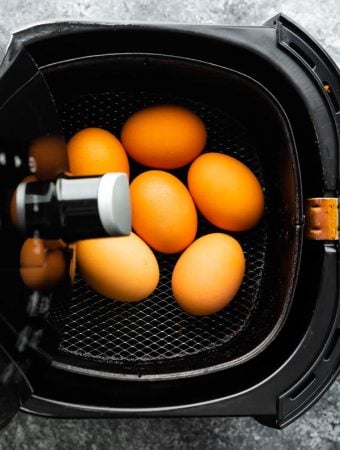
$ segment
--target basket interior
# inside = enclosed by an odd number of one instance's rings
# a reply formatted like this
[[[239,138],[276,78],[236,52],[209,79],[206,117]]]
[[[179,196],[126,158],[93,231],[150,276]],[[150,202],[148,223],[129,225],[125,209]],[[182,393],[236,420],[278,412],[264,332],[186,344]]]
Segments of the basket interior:
[[[188,372],[208,368],[240,364],[271,340],[282,324],[289,310],[297,252],[294,222],[298,214],[298,188],[293,146],[276,105],[257,87],[237,74],[201,66],[197,63],[160,58],[134,57],[110,57],[85,59],[81,61],[64,63],[45,70],[45,75],[56,100],[66,138],[86,127],[103,127],[119,137],[122,125],[133,112],[153,104],[173,103],[186,106],[199,114],[207,127],[208,141],[204,151],[221,152],[235,157],[243,162],[256,174],[264,189],[266,206],[263,220],[251,231],[231,234],[239,240],[245,253],[247,264],[245,277],[240,290],[234,300],[223,311],[208,317],[193,317],[183,312],[177,305],[171,293],[171,273],[179,255],[156,254],[162,274],[157,289],[148,299],[136,304],[126,304],[107,299],[90,289],[78,272],[70,299],[63,296],[55,301],[48,320],[63,333],[56,361],[65,362],[79,368],[86,367],[112,374],[143,376]],[[200,216],[198,236],[219,230]],[[132,178],[147,168],[130,161]],[[172,172],[185,183],[188,166]]]

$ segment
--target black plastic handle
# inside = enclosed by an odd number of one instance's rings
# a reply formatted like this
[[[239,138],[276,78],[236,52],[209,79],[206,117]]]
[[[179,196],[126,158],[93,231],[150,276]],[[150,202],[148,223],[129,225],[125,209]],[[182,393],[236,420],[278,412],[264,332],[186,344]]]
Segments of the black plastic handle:
[[[56,239],[61,238],[68,241],[97,237],[128,235],[131,231],[131,218],[128,176],[124,173],[108,173],[102,176],[80,177],[71,177],[63,175],[53,181],[39,181],[19,184],[16,191],[16,214],[18,227],[28,236],[33,236],[38,233],[41,238]]]

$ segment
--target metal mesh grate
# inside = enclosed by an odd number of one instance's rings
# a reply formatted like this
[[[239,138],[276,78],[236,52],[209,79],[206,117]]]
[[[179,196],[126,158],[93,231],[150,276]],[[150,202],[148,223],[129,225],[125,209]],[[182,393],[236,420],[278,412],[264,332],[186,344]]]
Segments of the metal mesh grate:
[[[50,315],[50,321],[62,326],[63,336],[60,346],[60,352],[69,355],[84,357],[93,361],[111,363],[120,362],[135,367],[138,371],[138,362],[159,362],[179,359],[217,348],[227,343],[242,332],[250,321],[258,299],[265,260],[267,234],[266,217],[257,228],[246,233],[233,234],[240,242],[246,255],[247,265],[246,275],[237,297],[222,311],[212,316],[199,318],[190,316],[180,310],[172,296],[171,289],[171,272],[179,255],[157,255],[161,273],[160,282],[152,296],[142,302],[135,304],[121,303],[106,299],[90,289],[81,277],[77,275],[71,298],[55,306]],[[199,103],[183,99],[143,93],[110,92],[94,95],[88,95],[69,100],[62,105],[61,114],[67,138],[83,128],[92,126],[105,128],[118,136],[123,122],[136,110],[155,103],[173,103],[185,105],[197,112],[206,124],[209,136],[206,151],[219,151],[235,156],[249,166],[261,181],[263,181],[260,161],[245,128],[226,113]],[[200,217],[198,234],[201,235],[219,230]],[[173,172],[184,181],[186,177],[186,168]],[[141,171],[140,167],[132,164],[132,174]]]

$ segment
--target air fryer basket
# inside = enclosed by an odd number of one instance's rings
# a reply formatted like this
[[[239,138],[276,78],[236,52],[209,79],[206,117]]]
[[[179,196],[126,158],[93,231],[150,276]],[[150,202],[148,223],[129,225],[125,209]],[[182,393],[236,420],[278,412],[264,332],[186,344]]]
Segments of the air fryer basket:
[[[127,304],[111,301],[92,291],[78,272],[70,299],[55,292],[55,303],[48,320],[61,331],[62,337],[54,365],[76,371],[83,371],[109,377],[177,377],[234,366],[256,355],[272,341],[284,323],[290,308],[300,256],[301,234],[301,203],[300,182],[294,144],[288,121],[276,100],[260,85],[250,78],[233,71],[183,58],[136,54],[84,58],[44,68],[44,74],[56,100],[67,139],[83,127],[103,127],[118,136],[123,123],[134,111],[153,104],[172,103],[184,105],[197,112],[206,124],[209,138],[205,150],[226,153],[239,159],[254,171],[264,188],[266,205],[264,217],[256,229],[243,233],[233,233],[244,249],[247,263],[246,273],[241,289],[230,305],[217,314],[201,318],[189,316],[178,308],[171,294],[171,272],[179,255],[157,255],[161,271],[160,283],[156,291],[146,300],[137,304]],[[198,235],[219,231],[200,216]],[[146,168],[131,162],[132,178]],[[185,182],[188,167],[173,172]]]

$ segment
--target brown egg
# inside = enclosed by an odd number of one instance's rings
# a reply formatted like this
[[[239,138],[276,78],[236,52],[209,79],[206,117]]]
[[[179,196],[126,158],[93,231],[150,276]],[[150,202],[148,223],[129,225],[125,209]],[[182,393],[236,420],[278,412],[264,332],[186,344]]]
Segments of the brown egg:
[[[158,263],[153,253],[144,241],[132,232],[129,236],[82,240],[77,242],[77,260],[81,274],[91,288],[110,299],[125,302],[137,302],[144,299],[152,293],[158,284],[159,278],[159,268]]]
[[[188,109],[178,105],[155,105],[138,111],[130,116],[122,128],[121,137],[124,148],[130,157],[142,164],[153,168],[164,169],[171,169],[181,167],[193,161],[202,151],[206,143],[207,137],[207,133],[205,125],[198,115]]]
[[[68,162],[66,145],[63,137],[59,136],[43,136],[33,141],[28,152],[30,166],[40,180],[47,180],[54,179],[61,173],[63,173],[68,170]]]
[[[45,245],[47,249],[51,250],[62,249],[67,248],[67,244],[61,239],[53,239],[55,240],[46,239],[45,241]]]
[[[245,258],[240,244],[231,236],[221,233],[213,233],[203,236],[195,241],[182,253],[175,266],[172,276],[172,288],[174,296],[178,304],[183,310],[192,315],[199,316],[209,315],[219,311],[229,304],[236,294],[241,285],[245,270]]]
[[[129,162],[125,151],[119,140],[111,133],[105,130],[98,128],[86,128],[76,133],[69,141],[67,145],[67,149],[70,168],[70,172],[74,175],[97,175],[112,172],[125,172],[129,177]]]
[[[49,289],[53,287],[63,280],[66,268],[64,256],[62,250],[56,250],[48,251],[42,239],[36,238],[29,238],[23,244],[20,255],[20,273],[23,281],[26,286],[31,289]]]
[[[169,253],[174,253],[182,251],[194,240],[197,229],[197,216],[196,209],[191,196],[184,184],[177,178],[173,175],[164,171],[154,170],[150,170],[142,173],[134,179],[130,186],[132,217],[132,225],[136,233],[149,245],[154,249],[160,252]]]
[[[192,163],[188,172],[188,187],[197,207],[206,219],[216,226],[225,230],[236,231],[244,231],[250,229],[256,225],[262,217],[264,210],[264,196],[261,185],[252,171],[240,161],[230,156],[218,153],[206,153],[201,155]]]
[[[70,245],[69,247],[71,251],[72,249],[72,256],[69,269],[69,274],[71,282],[73,285],[75,278],[77,264],[76,253],[76,249],[77,247],[75,243]]]
[[[43,240],[39,238],[29,238],[25,240],[25,241],[21,249],[20,256],[20,266],[24,268],[43,267],[46,261],[47,249]]]

